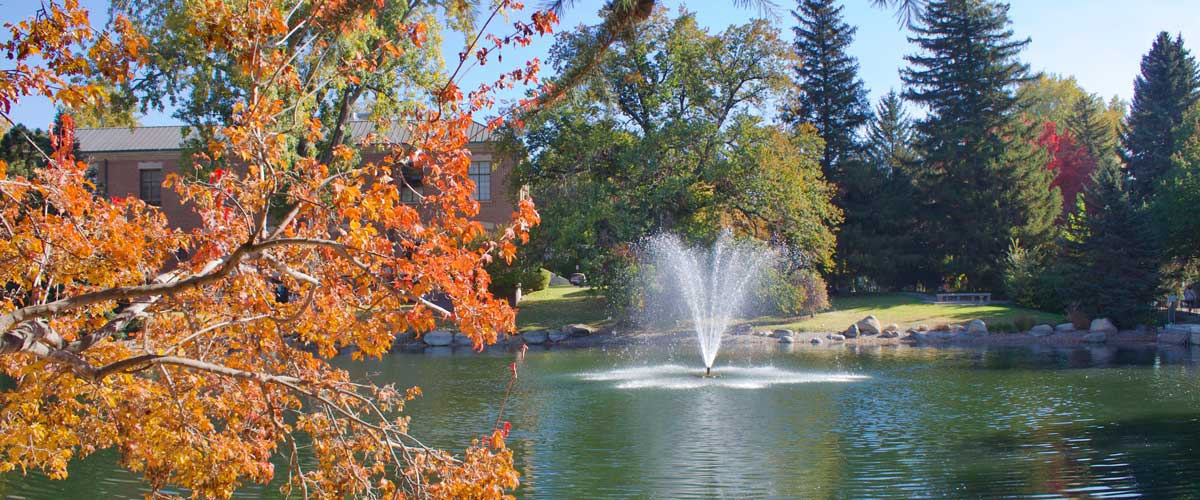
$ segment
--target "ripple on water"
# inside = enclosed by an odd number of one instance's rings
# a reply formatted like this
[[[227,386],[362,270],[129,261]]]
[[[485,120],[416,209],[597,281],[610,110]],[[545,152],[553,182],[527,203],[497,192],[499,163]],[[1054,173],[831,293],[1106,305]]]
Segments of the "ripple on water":
[[[658,389],[683,390],[704,388],[753,389],[764,389],[770,386],[811,383],[843,383],[869,379],[864,375],[834,372],[799,372],[769,366],[753,367],[717,367],[713,369],[713,377],[704,377],[702,369],[693,366],[671,365],[652,365],[583,373],[578,376],[584,380],[614,382],[617,389]]]

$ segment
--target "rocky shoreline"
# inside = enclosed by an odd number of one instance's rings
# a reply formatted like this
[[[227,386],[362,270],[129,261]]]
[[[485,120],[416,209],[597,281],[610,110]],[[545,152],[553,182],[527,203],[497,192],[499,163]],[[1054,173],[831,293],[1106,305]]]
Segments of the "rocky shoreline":
[[[845,345],[901,345],[924,346],[1050,346],[1099,345],[1143,347],[1159,344],[1179,346],[1200,345],[1200,325],[1175,325],[1159,328],[1141,328],[1137,330],[1119,330],[1107,319],[1096,319],[1087,330],[1076,329],[1073,324],[1037,325],[1023,333],[990,333],[985,323],[978,319],[955,325],[941,325],[933,329],[920,325],[908,328],[902,333],[898,325],[881,326],[875,316],[869,316],[839,332],[800,332],[784,329],[756,330],[749,324],[737,325],[726,332],[722,342],[726,349],[744,346],[777,344],[818,347]],[[689,330],[631,330],[619,331],[610,327],[597,327],[581,324],[568,324],[560,328],[532,330],[505,337],[488,349],[513,350],[526,346],[530,348],[576,348],[622,346],[690,341],[694,334]],[[434,330],[419,338],[398,339],[397,348],[405,352],[421,352],[427,349],[471,350],[473,346],[465,335],[447,330]]]

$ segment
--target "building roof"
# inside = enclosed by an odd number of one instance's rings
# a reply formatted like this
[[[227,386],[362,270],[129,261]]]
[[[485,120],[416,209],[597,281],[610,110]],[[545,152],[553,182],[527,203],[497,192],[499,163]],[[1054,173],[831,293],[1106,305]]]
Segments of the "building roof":
[[[82,128],[76,130],[75,135],[80,151],[84,153],[134,151],[166,151],[182,149],[183,138],[183,126],[146,126],[148,127]],[[469,141],[473,143],[494,141],[494,135],[486,126],[477,122],[472,122],[468,131]],[[376,128],[374,122],[363,120],[355,120],[348,123],[349,136],[351,140],[360,139]],[[405,142],[409,134],[408,128],[394,123],[386,133],[392,142]]]

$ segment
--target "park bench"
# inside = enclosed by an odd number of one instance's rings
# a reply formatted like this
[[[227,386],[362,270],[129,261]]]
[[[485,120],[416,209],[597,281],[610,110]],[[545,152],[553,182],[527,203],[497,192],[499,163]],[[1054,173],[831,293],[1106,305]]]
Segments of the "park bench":
[[[984,304],[982,305],[990,304],[991,298],[991,293],[939,293],[937,296],[937,303],[948,303],[952,304],[959,303]]]

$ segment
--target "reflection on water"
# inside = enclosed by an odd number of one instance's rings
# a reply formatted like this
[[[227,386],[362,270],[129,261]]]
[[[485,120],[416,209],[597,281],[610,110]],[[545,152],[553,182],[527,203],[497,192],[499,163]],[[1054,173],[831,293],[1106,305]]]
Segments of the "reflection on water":
[[[895,347],[796,347],[723,354],[714,378],[701,378],[699,368],[674,362],[669,350],[632,355],[599,350],[530,352],[506,416],[514,425],[511,443],[522,477],[521,498],[998,498],[1003,497],[1200,499],[1200,406],[1200,349],[1122,350],[1113,348],[960,350]],[[358,376],[422,386],[426,395],[409,406],[413,426],[429,444],[456,449],[489,430],[503,394],[510,354],[444,355],[397,355],[379,362],[348,365]],[[134,476],[115,469],[115,455],[104,454],[72,466],[70,479],[62,483],[15,475],[0,477],[0,498],[138,498],[143,486]],[[277,486],[246,490],[242,498],[278,498]]]

